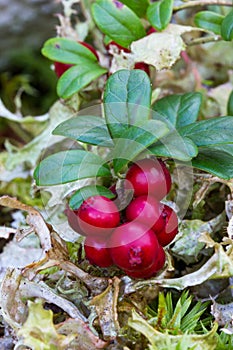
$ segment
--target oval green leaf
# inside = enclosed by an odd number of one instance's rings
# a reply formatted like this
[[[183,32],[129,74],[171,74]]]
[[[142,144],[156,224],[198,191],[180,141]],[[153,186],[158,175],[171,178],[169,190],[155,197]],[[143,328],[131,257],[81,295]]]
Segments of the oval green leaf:
[[[183,161],[189,161],[193,158],[198,155],[198,149],[196,145],[189,138],[185,137],[181,137],[179,134],[175,133],[171,133],[155,144],[150,147],[149,146],[149,151],[153,154],[157,156],[163,157],[167,157],[178,160]]]
[[[97,25],[102,32],[107,35],[114,41],[120,45],[124,47],[128,47],[134,41],[146,35],[145,30],[140,20],[134,12],[126,6],[116,1],[108,0],[98,0],[93,3],[92,8],[92,14],[95,21]]]
[[[106,121],[110,132],[113,138],[121,137],[122,133],[131,125],[139,124],[145,121],[148,117],[150,111],[151,97],[151,86],[149,78],[146,73],[140,70],[120,70],[115,73],[108,79],[104,93],[104,108]]]
[[[227,116],[225,117],[218,117],[205,120],[201,121],[191,124],[179,129],[182,136],[190,138],[198,147],[214,145],[230,143],[233,143],[233,116]]]
[[[227,105],[227,111],[228,115],[233,116],[233,89],[229,97]]]
[[[120,2],[126,5],[127,6],[136,13],[137,16],[141,17],[145,16],[146,12],[147,9],[149,5],[149,1],[147,0],[121,0]]]
[[[148,20],[153,27],[160,31],[161,31],[167,27],[171,20],[173,9],[173,0],[160,0],[150,5],[147,10],[147,16]]]
[[[107,70],[101,67],[96,63],[89,61],[84,64],[76,65],[70,68],[62,75],[58,81],[57,88],[57,92],[58,96],[65,99],[71,97],[73,94],[78,92],[85,87],[94,80],[100,76],[107,72]]]
[[[221,35],[224,40],[229,41],[233,40],[233,10],[231,10],[228,14],[223,20],[221,26]]]
[[[155,103],[151,108],[156,112],[152,114],[152,119],[158,119],[165,120],[169,123],[171,127],[179,128],[195,122],[197,120],[199,113],[202,101],[202,95],[199,93],[186,93],[184,94],[176,94],[167,96],[155,102]]]
[[[100,196],[104,196],[110,199],[114,198],[115,196],[112,191],[107,188],[103,186],[95,185],[88,185],[77,190],[71,197],[69,201],[69,206],[72,210],[76,210],[82,205],[83,201],[89,198],[90,197],[98,195]]]
[[[226,144],[224,145],[220,145],[208,147],[203,147],[199,149],[199,152],[197,157],[193,159],[193,166],[199,169],[203,170],[221,178],[228,180],[233,178],[233,144]]]
[[[196,14],[194,18],[194,22],[196,26],[207,30],[219,35],[221,34],[221,25],[223,21],[224,18],[225,17],[217,13],[210,11],[201,11]]]
[[[160,121],[148,120],[143,125],[139,126],[132,126],[122,134],[120,138],[116,140],[114,148],[108,157],[112,157],[108,159],[113,159],[113,164],[115,173],[117,173],[130,161],[131,161],[142,152],[146,151],[149,146],[162,137],[166,134],[169,130],[165,124]]]
[[[60,135],[85,143],[107,147],[113,147],[113,142],[109,133],[105,121],[101,118],[96,116],[88,115],[84,116],[77,116],[63,122],[56,127],[53,131],[53,135]]]
[[[42,160],[35,170],[34,177],[38,186],[45,186],[56,185],[71,182],[82,179],[86,178],[101,177],[107,177],[112,175],[109,168],[104,162],[102,158],[98,156],[93,153],[81,150],[67,150],[69,151],[64,151],[51,155],[46,158]]]
[[[42,54],[51,60],[60,62],[64,63],[75,64],[80,64],[89,61],[93,62],[97,61],[96,56],[87,48],[76,41],[65,38],[61,38],[57,37],[58,38],[53,38],[46,41],[42,49]]]

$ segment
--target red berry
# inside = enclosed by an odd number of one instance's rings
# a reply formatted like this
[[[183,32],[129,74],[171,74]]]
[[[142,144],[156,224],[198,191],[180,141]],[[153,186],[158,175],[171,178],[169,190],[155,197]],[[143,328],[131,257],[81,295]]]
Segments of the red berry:
[[[159,224],[158,227],[164,226],[162,230],[156,229],[153,231],[155,232],[159,242],[162,246],[165,246],[172,242],[178,232],[178,219],[176,214],[172,208],[166,205],[163,205],[163,208],[162,213],[159,220]]]
[[[129,222],[122,225],[116,228],[113,232],[109,240],[108,245],[113,262],[119,267],[123,269],[123,270],[136,271],[149,267],[158,259],[159,249],[159,244],[156,236],[153,231],[149,229],[144,225],[140,223],[133,222]]]
[[[126,218],[129,222],[134,220],[142,223],[153,230],[157,229],[159,231],[163,229],[164,227],[164,221],[160,219],[160,217],[162,213],[162,209],[160,204],[157,200],[157,199],[151,196],[144,195],[142,196],[136,197],[127,207],[125,212]]]
[[[72,68],[73,64],[69,64],[60,62],[54,62],[54,69],[57,76],[57,77],[61,77],[65,71],[67,71],[71,66]],[[97,60],[99,60],[99,57],[95,49],[89,44],[85,42],[79,41],[79,43],[87,48],[96,56]]]
[[[85,240],[84,244],[84,248],[86,257],[89,261],[91,264],[96,265],[102,267],[108,267],[114,264],[111,257],[109,248],[107,248],[106,244],[106,240],[98,237],[94,237],[88,236]]]
[[[61,75],[71,67],[74,65],[70,64],[67,64],[59,62],[54,62],[54,66],[55,72],[57,76],[58,77],[63,76]]]
[[[120,220],[120,215],[117,207],[114,202],[113,202],[108,198],[98,195],[90,197],[84,201],[78,210],[78,214],[79,224],[81,228],[87,235],[100,236],[105,236],[109,235],[114,228],[119,224]]]
[[[134,190],[134,196],[148,195],[156,197],[159,201],[167,195],[171,188],[171,178],[170,174],[163,161],[154,158],[152,159],[143,159],[138,161],[131,166],[128,171],[126,175],[126,189],[130,188],[129,184],[130,182]]]
[[[157,260],[150,266],[144,269],[136,271],[132,271],[124,270],[124,271],[129,277],[136,278],[149,278],[154,276],[157,272],[163,268],[165,262],[165,258],[166,259],[164,250],[160,245],[159,247],[159,252]]]
[[[145,71],[147,74],[148,75],[150,75],[149,65],[143,62],[139,62],[135,64],[134,69],[137,69]]]
[[[81,235],[86,236],[86,235],[82,230],[79,224],[77,214],[78,214],[78,210],[72,210],[67,206],[66,210],[65,208],[65,213],[67,217],[69,226],[75,231]]]
[[[78,41],[78,42],[87,48],[96,56],[97,60],[99,60],[99,57],[94,47],[88,43],[80,41]]]
[[[147,31],[147,35],[153,34],[154,33],[158,31],[154,28],[152,27]]]

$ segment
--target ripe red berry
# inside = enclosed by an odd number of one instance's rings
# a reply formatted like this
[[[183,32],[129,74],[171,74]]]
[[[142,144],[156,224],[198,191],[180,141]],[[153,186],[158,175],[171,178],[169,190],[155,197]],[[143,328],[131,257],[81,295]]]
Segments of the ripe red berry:
[[[143,159],[138,161],[131,166],[128,171],[126,175],[126,189],[130,189],[130,182],[134,190],[134,196],[148,195],[156,197],[159,201],[167,195],[171,188],[171,178],[170,174],[163,161],[154,158],[152,159]]]
[[[149,65],[143,62],[137,62],[134,67],[134,69],[137,69],[145,71],[147,74],[148,75],[150,75],[150,72]]]
[[[149,229],[141,223],[135,222],[130,222],[122,225],[116,228],[113,232],[109,240],[108,245],[113,262],[119,267],[124,270],[132,271],[136,271],[144,269],[149,267],[158,259],[159,249],[159,244],[156,236],[153,231]]]
[[[73,66],[73,64],[68,64],[60,62],[54,62],[54,69],[57,76],[57,77],[61,77],[65,71],[67,71],[69,68]],[[99,60],[99,57],[95,49],[89,44],[85,42],[79,41],[79,43],[87,48],[96,56],[97,60]]]
[[[85,240],[84,244],[84,248],[86,257],[89,261],[91,264],[96,265],[100,267],[108,267],[114,264],[111,257],[109,248],[107,248],[106,244],[106,240],[98,237],[94,237],[88,236]]]
[[[149,30],[148,28],[147,35],[148,35],[152,34],[158,31],[154,28],[152,26]]]
[[[157,229],[154,230],[158,239],[159,243],[163,246],[165,246],[172,242],[178,232],[178,219],[176,214],[172,208],[166,205],[163,205],[163,208],[162,213],[159,219],[159,223],[158,228],[162,226],[164,227],[161,230]]]
[[[71,64],[67,64],[59,62],[54,62],[54,69],[57,76],[57,77],[61,77],[65,71],[67,71],[70,67],[74,66]]]
[[[97,52],[93,46],[86,42],[80,41],[77,42],[79,43],[86,47],[87,48],[96,56],[97,60],[99,60],[99,56],[98,56]]]
[[[160,217],[162,213],[162,209],[160,204],[156,198],[151,196],[144,195],[142,196],[136,197],[127,207],[125,213],[127,221],[131,221],[135,220],[136,222],[140,222],[153,230],[157,230],[159,231],[163,229],[164,227],[164,221],[160,219]]]
[[[109,235],[114,228],[119,224],[120,220],[120,215],[117,207],[114,202],[113,202],[108,198],[98,195],[90,197],[84,201],[78,210],[77,214],[78,216],[79,225],[86,235],[99,236],[105,236]]]
[[[65,210],[65,214],[66,214],[69,226],[75,231],[81,235],[86,236],[86,235],[82,230],[79,224],[77,214],[78,214],[78,210],[72,210],[67,206]]]
[[[166,259],[164,250],[160,245],[159,247],[159,251],[158,256],[154,263],[150,266],[144,269],[135,271],[124,270],[124,271],[129,277],[136,278],[140,278],[144,279],[152,277],[160,270],[163,268],[165,262],[165,258]]]

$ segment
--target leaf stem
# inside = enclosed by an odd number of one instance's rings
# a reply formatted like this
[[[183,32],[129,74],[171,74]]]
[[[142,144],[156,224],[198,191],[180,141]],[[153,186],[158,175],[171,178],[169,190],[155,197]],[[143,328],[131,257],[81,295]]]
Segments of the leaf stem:
[[[214,42],[222,40],[222,38],[220,36],[216,35],[212,36],[211,34],[211,36],[203,37],[195,39],[192,40],[192,38],[189,42],[185,43],[189,46],[199,45],[211,42]]]
[[[178,11],[198,6],[214,5],[223,6],[229,6],[233,7],[233,5],[232,1],[220,0],[196,0],[192,1],[187,1],[183,4],[179,6],[174,7],[173,10],[174,12]]]

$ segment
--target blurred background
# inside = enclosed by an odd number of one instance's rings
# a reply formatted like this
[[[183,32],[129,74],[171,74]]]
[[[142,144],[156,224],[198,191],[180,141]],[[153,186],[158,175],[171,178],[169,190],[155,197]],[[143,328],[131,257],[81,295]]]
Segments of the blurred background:
[[[0,64],[0,97],[7,108],[15,113],[15,104],[17,97],[22,99],[22,114],[26,115],[30,114],[37,115],[44,114],[56,99],[55,88],[57,79],[50,67],[51,63],[41,55],[40,51],[43,44],[46,39],[56,36],[56,26],[59,22],[56,15],[62,11],[61,0],[0,0],[0,11],[1,15],[0,28],[0,43],[1,47]],[[2,119],[0,122],[2,131],[4,127]]]

